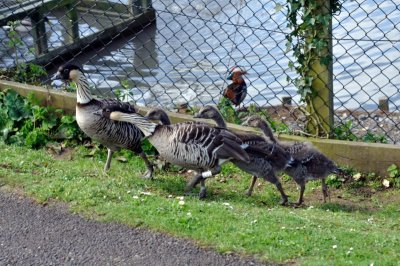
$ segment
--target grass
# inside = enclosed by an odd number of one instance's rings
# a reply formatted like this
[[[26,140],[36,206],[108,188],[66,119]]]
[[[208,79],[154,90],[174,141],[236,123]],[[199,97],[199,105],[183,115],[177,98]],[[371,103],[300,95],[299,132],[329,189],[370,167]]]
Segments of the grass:
[[[250,176],[241,172],[229,164],[224,165],[223,173],[207,181],[208,195],[207,200],[199,200],[196,195],[183,197],[183,191],[190,174],[179,174],[173,171],[168,173],[157,171],[155,180],[146,180],[139,177],[146,170],[143,163],[139,158],[131,157],[126,164],[113,159],[110,173],[102,174],[105,158],[105,152],[90,158],[84,155],[89,153],[82,148],[71,150],[61,156],[54,156],[45,150],[32,150],[22,147],[10,146],[0,143],[2,158],[0,165],[0,186],[20,188],[41,203],[56,201],[67,202],[72,212],[103,221],[114,221],[133,226],[139,226],[185,238],[192,239],[202,246],[211,247],[220,252],[233,252],[246,256],[253,256],[263,261],[287,264],[316,265],[386,265],[396,265],[400,259],[399,251],[400,235],[400,191],[394,189],[378,192],[369,197],[358,194],[351,190],[333,190],[332,203],[321,204],[322,193],[319,182],[309,182],[305,196],[307,206],[298,209],[278,206],[280,198],[273,186],[261,181],[251,198],[244,195],[250,180]],[[298,192],[290,179],[283,184],[292,201],[296,200]]]

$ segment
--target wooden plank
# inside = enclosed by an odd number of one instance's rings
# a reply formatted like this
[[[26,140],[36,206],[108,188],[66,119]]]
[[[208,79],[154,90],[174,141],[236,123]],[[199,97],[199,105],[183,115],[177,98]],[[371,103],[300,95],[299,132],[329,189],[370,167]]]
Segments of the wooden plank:
[[[123,4],[103,1],[89,0],[82,0],[79,5],[80,7],[84,7],[90,9],[95,9],[104,11],[115,12],[121,14],[130,14],[129,7],[128,5]]]

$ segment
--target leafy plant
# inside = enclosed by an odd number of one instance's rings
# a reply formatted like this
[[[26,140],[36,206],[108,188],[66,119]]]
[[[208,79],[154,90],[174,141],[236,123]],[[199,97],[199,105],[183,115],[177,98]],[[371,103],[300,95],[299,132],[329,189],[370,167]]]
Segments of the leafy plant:
[[[82,141],[84,137],[77,124],[74,117],[69,115],[63,115],[63,110],[57,109],[50,107],[42,107],[38,105],[38,101],[34,97],[32,93],[26,98],[22,97],[12,90],[8,90],[0,93],[0,138],[7,143],[11,143],[23,145],[33,148],[38,148],[43,146],[48,142],[52,140],[69,140]]]
[[[157,150],[154,147],[147,139],[145,139],[141,142],[141,146],[144,152],[148,155],[154,155],[158,154]]]
[[[43,67],[32,63],[22,63],[18,65],[17,66],[13,74],[12,79],[17,82],[22,82],[31,84],[35,85],[39,85],[40,83],[40,79],[47,75],[47,73]]]
[[[388,143],[387,137],[385,135],[377,133],[376,134],[369,131],[364,135],[365,136],[361,139],[365,142],[374,143]]]
[[[400,170],[398,166],[394,164],[393,164],[388,167],[387,171],[389,175],[389,176],[392,180],[394,187],[400,188]]]
[[[343,123],[333,129],[333,133],[335,138],[340,140],[344,140],[357,141],[358,139],[359,138],[350,131],[352,131],[353,123],[350,119],[349,121]]]
[[[229,100],[224,97],[221,97],[219,102],[217,106],[221,114],[224,118],[225,121],[231,123],[240,124],[241,122],[237,112],[232,105],[232,104]]]

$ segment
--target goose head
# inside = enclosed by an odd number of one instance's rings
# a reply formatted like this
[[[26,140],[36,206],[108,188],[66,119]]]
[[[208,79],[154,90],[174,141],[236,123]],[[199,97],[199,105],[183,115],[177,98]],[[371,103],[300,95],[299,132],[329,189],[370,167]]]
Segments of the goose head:
[[[163,124],[165,125],[169,125],[170,123],[170,121],[167,114],[166,113],[162,108],[156,107],[154,107],[150,109],[145,116],[146,117],[150,120],[154,120],[159,121]]]
[[[252,115],[248,117],[243,121],[242,125],[247,126],[256,127],[260,127],[264,122],[260,116],[256,115]]]
[[[219,112],[215,107],[208,105],[206,106],[204,106],[192,117],[196,118],[213,119],[220,117]]]
[[[228,73],[227,79],[230,80],[232,80],[235,74],[236,75],[241,76],[247,74],[247,71],[242,67],[240,67],[236,65],[231,68],[230,69]]]
[[[59,79],[65,81],[74,81],[79,80],[79,77],[84,74],[83,73],[82,69],[78,66],[73,64],[65,64],[67,65],[60,66],[56,74],[55,79]]]

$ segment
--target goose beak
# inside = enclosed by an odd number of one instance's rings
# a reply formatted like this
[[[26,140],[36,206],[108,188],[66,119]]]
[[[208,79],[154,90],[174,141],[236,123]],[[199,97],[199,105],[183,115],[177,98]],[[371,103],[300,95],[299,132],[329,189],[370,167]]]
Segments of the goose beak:
[[[246,118],[243,118],[242,123],[243,126],[249,126],[248,123],[248,117],[244,117]]]
[[[56,75],[55,73],[51,79],[51,81],[60,80],[61,80],[61,76],[59,72],[56,73]]]
[[[227,75],[227,80],[232,80],[233,74],[233,72],[229,72],[228,77]]]

